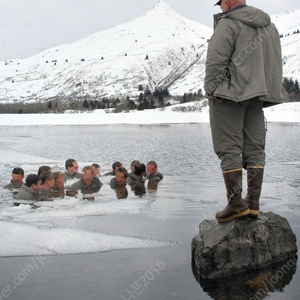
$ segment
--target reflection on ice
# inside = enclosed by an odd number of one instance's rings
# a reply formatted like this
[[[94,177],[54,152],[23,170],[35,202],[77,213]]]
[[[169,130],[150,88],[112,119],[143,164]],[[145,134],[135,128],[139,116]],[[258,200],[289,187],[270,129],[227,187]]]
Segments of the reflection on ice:
[[[219,280],[203,279],[198,274],[197,269],[192,260],[192,268],[195,278],[199,283],[203,289],[212,299],[219,300],[225,300],[229,299],[234,300],[257,300],[267,298],[271,295],[269,294],[276,291],[283,292],[285,287],[290,283],[297,269],[297,262],[298,258],[296,254],[284,260],[254,271],[241,273],[236,275],[218,279]]]
[[[86,253],[92,253],[112,250],[168,246],[175,243],[164,241],[153,240],[142,238],[113,235],[110,235],[98,232],[93,232],[77,229],[84,220],[78,218],[68,224],[67,228],[59,228],[39,227],[30,225],[6,222],[0,221],[0,234],[5,243],[1,243],[0,252],[1,256],[28,256],[37,255],[39,256],[52,255]]]

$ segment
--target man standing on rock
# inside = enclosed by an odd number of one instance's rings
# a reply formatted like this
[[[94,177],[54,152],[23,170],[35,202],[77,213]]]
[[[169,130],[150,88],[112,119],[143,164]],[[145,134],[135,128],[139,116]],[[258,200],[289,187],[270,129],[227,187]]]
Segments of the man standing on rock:
[[[246,0],[220,0],[214,5],[220,5],[222,13],[214,15],[214,32],[210,40],[207,53],[206,68],[206,74],[204,86],[209,101],[211,130],[214,150],[221,161],[221,167],[227,192],[228,205],[221,211],[217,212],[216,219],[220,222],[226,222],[249,214],[256,218],[259,213],[259,200],[263,178],[263,174],[265,162],[265,140],[266,134],[264,120],[263,107],[288,101],[288,96],[282,84],[282,63],[280,39],[277,29],[270,19],[269,15],[259,9],[246,5]],[[242,168],[247,169],[247,180],[248,186],[246,198],[243,200],[241,196],[242,186]]]

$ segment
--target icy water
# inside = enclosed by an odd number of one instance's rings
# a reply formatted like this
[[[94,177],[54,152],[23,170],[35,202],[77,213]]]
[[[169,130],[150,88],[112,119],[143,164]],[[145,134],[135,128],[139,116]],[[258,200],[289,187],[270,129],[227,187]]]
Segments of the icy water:
[[[224,282],[208,285],[201,284],[193,274],[191,259],[191,241],[198,233],[198,226],[202,219],[213,219],[219,200],[226,201],[219,162],[212,150],[209,124],[190,125],[139,126],[76,126],[6,127],[0,128],[0,187],[4,185],[18,162],[27,173],[36,171],[39,165],[48,164],[54,169],[63,169],[65,159],[72,157],[78,161],[80,167],[93,162],[99,163],[103,172],[108,171],[113,161],[120,160],[127,169],[134,158],[145,163],[150,160],[156,160],[165,178],[156,187],[145,185],[145,192],[137,195],[128,187],[128,199],[117,199],[115,192],[108,185],[109,179],[100,178],[105,184],[92,202],[82,199],[80,195],[63,206],[55,206],[51,208],[40,208],[30,212],[12,207],[11,195],[0,188],[1,202],[0,225],[9,222],[20,225],[34,224],[41,227],[66,228],[74,219],[81,220],[77,224],[81,230],[133,237],[137,237],[170,242],[161,247],[151,247],[86,254],[8,257],[0,257],[0,299],[70,299],[74,300],[89,299],[127,299],[152,299],[231,299],[298,299],[300,274],[299,269],[293,270],[278,283],[265,290],[265,294],[256,294],[245,296],[243,285]],[[267,164],[260,208],[265,212],[272,211],[287,218],[300,244],[300,165],[299,142],[300,126],[296,124],[269,124],[267,135]],[[93,214],[85,215],[80,213],[86,205],[95,210]],[[27,243],[14,243],[21,248]],[[1,244],[8,243],[0,237]],[[33,237],[28,232],[28,240]]]

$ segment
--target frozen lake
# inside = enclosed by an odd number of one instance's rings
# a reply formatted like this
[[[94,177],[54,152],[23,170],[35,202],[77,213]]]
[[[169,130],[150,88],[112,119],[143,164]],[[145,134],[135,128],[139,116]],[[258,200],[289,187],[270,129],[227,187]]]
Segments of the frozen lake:
[[[220,200],[226,201],[224,187],[218,159],[213,152],[209,124],[182,125],[114,125],[86,126],[32,126],[0,127],[0,250],[1,255],[0,282],[0,298],[29,300],[42,299],[147,299],[243,299],[247,299],[230,293],[229,289],[222,290],[219,294],[201,286],[194,277],[191,264],[191,240],[198,232],[198,224],[204,219],[213,218]],[[31,209],[25,206],[13,207],[10,192],[1,189],[3,185],[9,181],[12,169],[17,166],[23,167],[26,175],[37,172],[39,165],[49,164],[55,170],[64,170],[64,160],[71,157],[77,160],[80,168],[93,162],[100,163],[102,174],[110,170],[112,162],[119,160],[128,170],[131,161],[137,159],[145,163],[150,160],[156,160],[160,172],[165,176],[156,189],[145,183],[145,192],[137,195],[128,187],[128,198],[118,199],[114,190],[109,189],[109,178],[100,178],[104,185],[96,195],[94,203],[84,200],[80,194],[75,198],[70,197],[43,204],[39,209]],[[273,211],[287,218],[300,243],[300,162],[299,143],[300,124],[268,124],[267,141],[267,164],[261,202],[262,212]],[[298,267],[281,286],[268,291],[269,299],[298,299],[300,274]],[[234,293],[243,294],[236,289]]]

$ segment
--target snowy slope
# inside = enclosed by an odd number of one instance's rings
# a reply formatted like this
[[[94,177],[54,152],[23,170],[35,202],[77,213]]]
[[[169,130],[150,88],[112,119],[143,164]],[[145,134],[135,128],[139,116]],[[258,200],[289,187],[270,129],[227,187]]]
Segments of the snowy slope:
[[[292,34],[300,29],[300,9],[292,11],[285,11],[279,14],[272,16],[271,18],[273,22],[276,26],[280,34],[284,36],[281,39],[282,50],[283,64],[283,69],[284,77],[289,77],[299,80],[300,78],[300,56],[299,52],[300,46],[300,34]]]
[[[84,96],[88,94],[93,97],[117,96],[121,98],[130,95],[139,94],[138,87],[141,83],[144,87],[148,85],[153,91],[160,83],[167,86],[186,71],[189,66],[202,59],[204,54],[204,50],[207,46],[207,39],[211,36],[212,30],[204,25],[187,19],[176,13],[161,0],[154,8],[142,16],[128,23],[89,36],[76,42],[53,48],[27,59],[10,62],[1,62],[0,71],[0,100],[20,101],[29,100],[40,100],[58,96],[62,98],[73,96]],[[147,55],[149,59],[145,59]]]
[[[284,36],[288,34],[292,35],[294,31],[300,30],[300,19],[299,17],[300,13],[300,9],[296,10],[290,11],[284,11],[276,15],[271,16],[272,21],[276,26],[280,34],[283,34]]]

